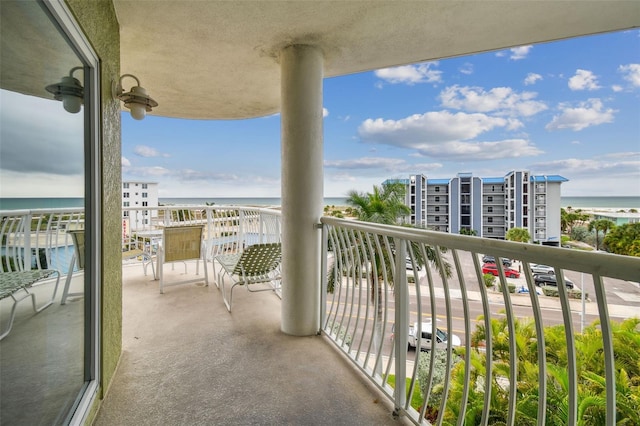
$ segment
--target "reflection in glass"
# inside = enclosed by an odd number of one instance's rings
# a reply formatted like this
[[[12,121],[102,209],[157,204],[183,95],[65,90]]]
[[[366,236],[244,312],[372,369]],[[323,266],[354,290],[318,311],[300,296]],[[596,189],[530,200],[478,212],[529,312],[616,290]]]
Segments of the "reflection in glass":
[[[73,243],[71,231],[84,229],[84,209],[62,204],[56,205],[56,200],[64,198],[82,199],[85,193],[84,140],[84,109],[81,102],[68,100],[66,105],[80,113],[70,114],[46,87],[57,82],[75,68],[80,67],[73,75],[79,83],[83,81],[83,64],[39,3],[34,1],[4,1],[0,2],[0,199],[21,198],[31,209],[44,208],[27,216],[25,212],[3,210],[0,218],[2,263],[0,273],[9,274],[11,270],[32,269],[55,269],[62,275],[56,292],[55,279],[40,281],[29,289],[35,296],[40,307],[55,294],[54,302],[39,313],[33,312],[30,297],[15,304],[15,320],[8,335],[0,341],[0,423],[5,424],[64,424],[85,383],[85,317],[84,278]],[[14,303],[11,291],[4,291],[0,303],[0,330],[8,323]],[[60,301],[68,277],[69,296],[63,306]],[[2,202],[3,209],[10,203]]]

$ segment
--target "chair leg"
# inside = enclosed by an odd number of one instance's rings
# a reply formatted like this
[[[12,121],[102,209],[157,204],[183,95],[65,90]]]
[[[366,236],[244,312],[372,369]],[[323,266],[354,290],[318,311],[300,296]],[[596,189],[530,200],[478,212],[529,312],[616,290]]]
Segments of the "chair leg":
[[[159,249],[157,255],[157,264],[156,269],[158,276],[159,281],[159,285],[160,293],[163,294],[163,271],[164,263],[163,261],[164,255],[161,249]]]
[[[72,256],[69,268],[65,282],[61,299],[61,305],[65,305],[66,304],[66,300],[69,294],[69,290],[74,267],[75,265],[76,259],[76,255],[75,252]]]
[[[230,290],[229,295],[229,299],[227,300],[224,288],[224,280],[222,283],[222,287],[223,301],[229,313],[230,312],[231,312],[232,305],[233,291],[236,285],[240,283],[236,283],[232,284]]]
[[[202,258],[204,271],[205,281],[206,286],[209,286],[208,272],[208,268],[206,258],[205,252],[203,249],[202,254]]]
[[[0,336],[0,341],[3,339],[10,333],[15,316],[17,303],[30,295],[27,291],[28,295],[23,297],[19,300],[15,298],[14,294],[10,295],[14,302],[11,311],[7,327],[5,329]],[[27,290],[22,289],[25,291]]]
[[[32,297],[32,302],[33,308],[36,313],[38,313],[45,309],[49,306],[53,304],[56,295],[60,280],[60,274],[57,270],[56,272],[57,276],[56,281],[51,299],[42,306],[38,308],[36,304],[35,294],[31,293],[30,293]],[[26,291],[29,293],[27,289]]]

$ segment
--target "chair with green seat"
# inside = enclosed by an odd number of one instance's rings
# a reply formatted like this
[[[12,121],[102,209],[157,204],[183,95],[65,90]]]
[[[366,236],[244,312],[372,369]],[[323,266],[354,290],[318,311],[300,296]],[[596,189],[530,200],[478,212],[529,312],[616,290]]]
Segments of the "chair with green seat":
[[[245,285],[248,291],[252,292],[265,291],[272,291],[277,292],[281,278],[280,274],[281,254],[281,243],[266,243],[252,245],[247,248],[240,254],[223,254],[215,257],[221,268],[218,279],[223,295],[223,300],[229,312],[231,313],[233,292],[234,288],[239,285]],[[224,281],[224,276],[228,276],[232,283],[228,300],[226,296]],[[255,284],[267,284],[258,289],[252,288]]]
[[[203,280],[199,278],[176,281],[169,283],[165,283],[164,272],[164,264],[169,263],[181,262],[185,263],[185,275],[187,272],[186,260],[196,260],[196,275],[199,275],[199,263],[202,259],[204,267],[204,282],[208,287],[208,271],[205,253],[205,245],[203,242],[203,226],[198,226],[182,226],[168,227],[164,228],[162,240],[158,247],[157,260],[157,270],[160,289],[160,293],[164,293],[164,287],[183,284],[202,282]]]

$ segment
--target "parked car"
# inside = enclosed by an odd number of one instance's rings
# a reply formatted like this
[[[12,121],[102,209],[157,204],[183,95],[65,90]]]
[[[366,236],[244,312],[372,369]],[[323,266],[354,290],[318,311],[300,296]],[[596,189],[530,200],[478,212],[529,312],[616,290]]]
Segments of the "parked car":
[[[484,255],[482,259],[483,264],[484,263],[491,263],[495,264],[495,258],[494,256]],[[502,264],[507,267],[511,267],[512,263],[510,259],[505,258],[501,258]]]
[[[421,332],[420,347],[422,351],[427,351],[431,349],[433,332],[434,327],[432,322],[421,323]],[[436,344],[436,349],[446,349],[450,335],[435,326]],[[409,349],[415,349],[418,344],[418,338],[417,334],[418,330],[418,322],[409,327],[408,346]],[[451,341],[452,347],[457,347],[461,345],[461,339],[456,335],[451,333]]]
[[[491,274],[495,276],[499,275],[497,267],[494,263],[486,263],[483,265],[482,272],[484,274]],[[503,268],[506,278],[520,278],[520,272],[514,269],[507,267]]]
[[[535,286],[553,286],[557,287],[557,279],[555,274],[538,274],[534,275]],[[574,289],[574,283],[565,277],[565,284],[568,289]]]
[[[545,265],[539,264],[531,264],[530,267],[532,274],[555,274],[555,271],[553,267]]]

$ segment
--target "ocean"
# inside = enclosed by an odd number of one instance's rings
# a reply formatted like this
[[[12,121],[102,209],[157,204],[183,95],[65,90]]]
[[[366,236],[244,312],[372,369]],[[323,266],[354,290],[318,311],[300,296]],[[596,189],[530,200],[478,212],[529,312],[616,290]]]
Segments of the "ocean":
[[[562,197],[561,199],[561,207],[584,208],[590,207],[593,208],[608,208],[631,209],[631,208],[640,209],[640,196],[611,196],[589,197],[582,197],[578,196],[574,197]]]
[[[281,206],[281,197],[264,197],[252,198],[246,197],[232,198],[224,197],[218,198],[214,197],[208,198],[167,198],[159,197],[159,203],[165,205],[202,205],[214,203],[217,205],[231,205],[254,206]],[[328,197],[324,199],[324,205],[346,206],[347,197]]]
[[[280,197],[241,198],[215,197],[191,198],[168,198],[160,197],[159,202],[164,205],[204,205],[209,202],[218,205],[274,206],[278,206],[282,203]],[[640,209],[640,196],[616,196],[608,197],[561,197],[561,207],[585,208],[589,207],[593,208]],[[84,198],[0,198],[0,210],[43,209],[77,207],[83,207]],[[323,205],[346,206],[347,197],[326,197]]]

